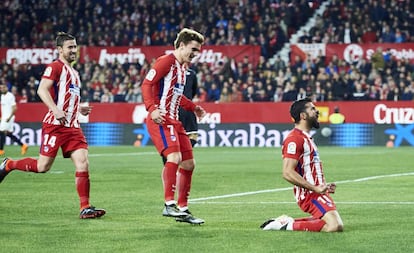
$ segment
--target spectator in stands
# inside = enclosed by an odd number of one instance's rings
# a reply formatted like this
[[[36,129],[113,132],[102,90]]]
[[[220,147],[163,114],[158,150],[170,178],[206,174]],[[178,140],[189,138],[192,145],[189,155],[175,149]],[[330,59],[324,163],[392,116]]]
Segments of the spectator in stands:
[[[218,86],[214,81],[211,85],[211,86],[207,91],[207,102],[219,102],[220,100],[220,96],[221,92]]]
[[[2,22],[7,29],[0,32],[0,46],[9,47],[53,47],[53,39],[49,34],[64,28],[69,30],[79,26],[78,44],[118,46],[167,45],[173,40],[175,32],[183,26],[201,27],[206,36],[206,45],[252,44],[262,45],[262,56],[258,66],[253,66],[249,57],[240,62],[224,58],[219,68],[212,69],[205,63],[195,66],[204,70],[197,72],[200,83],[207,81],[205,89],[211,88],[211,82],[220,80],[216,83],[221,90],[224,81],[229,81],[231,77],[247,82],[250,76],[255,80],[260,78],[267,90],[267,84],[264,78],[272,78],[274,92],[277,85],[285,86],[285,81],[296,75],[295,89],[305,88],[307,93],[314,88],[314,82],[319,79],[314,71],[322,67],[329,76],[322,85],[326,99],[338,99],[333,72],[337,72],[341,79],[345,79],[344,74],[350,67],[343,61],[335,60],[332,66],[326,63],[322,56],[303,63],[299,57],[288,67],[279,55],[273,59],[269,60],[281,47],[288,38],[302,26],[314,12],[319,3],[310,8],[307,1],[248,1],[240,4],[232,1],[224,1],[220,6],[214,1],[199,0],[195,2],[188,0],[181,1],[180,8],[175,7],[173,2],[164,1],[154,6],[150,0],[134,1],[128,4],[118,0],[95,3],[89,6],[79,5],[78,1],[62,3],[72,11],[66,15],[74,23],[54,22],[55,16],[46,16],[47,10],[59,8],[58,4],[52,1],[47,5],[30,1],[12,6],[10,0],[0,3],[1,12],[5,18]],[[315,26],[299,38],[299,42],[347,43],[351,42],[370,43],[388,41],[393,43],[414,42],[414,1],[356,1],[352,2],[331,0],[322,16],[317,16]],[[83,87],[89,91],[83,94],[90,101],[100,101],[104,85],[116,97],[116,101],[134,101],[131,90],[135,90],[135,74],[138,70],[142,79],[150,69],[148,61],[130,70],[131,64],[107,63],[103,66],[87,61],[77,67],[84,82],[93,81],[94,85]],[[0,75],[6,78],[9,88],[16,86],[20,97],[26,88],[28,100],[35,101],[30,99],[29,79],[33,76],[37,82],[45,66],[14,62],[10,64],[2,64]],[[398,72],[401,64],[386,55],[384,50],[383,61],[379,55],[372,55],[372,61],[361,59],[356,63],[360,74],[368,76],[366,85],[374,85],[374,78],[370,77],[372,65],[382,74],[387,68],[391,68],[391,74],[399,85],[401,77]],[[117,94],[125,76],[130,78],[122,94]],[[407,60],[405,74],[414,73],[412,65]],[[183,12],[189,18],[179,23],[174,17],[182,16]],[[332,91],[326,90],[326,80],[332,81]],[[274,80],[276,75],[284,77],[282,82]],[[237,89],[240,93],[244,89],[240,84]],[[297,72],[298,66],[303,67],[303,72]],[[399,86],[401,99],[404,90]],[[231,92],[231,96],[240,97],[237,93]],[[388,93],[388,88],[380,93]],[[355,77],[362,83],[361,77]],[[263,100],[268,101],[269,94]],[[371,88],[365,87],[368,93]],[[45,41],[44,45],[37,42]]]

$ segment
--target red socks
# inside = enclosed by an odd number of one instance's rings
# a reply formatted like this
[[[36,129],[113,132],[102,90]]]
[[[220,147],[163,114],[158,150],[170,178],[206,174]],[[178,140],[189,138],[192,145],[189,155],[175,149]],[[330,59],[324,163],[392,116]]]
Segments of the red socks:
[[[75,172],[75,179],[77,191],[80,199],[80,205],[81,209],[85,208],[90,206],[89,201],[90,184],[88,171],[83,172]],[[6,171],[14,170],[27,171],[38,173],[37,160],[32,158],[24,158],[16,161],[10,160],[7,162]]]
[[[306,231],[319,232],[325,224],[325,221],[321,220],[322,219],[306,218],[302,218],[300,219],[295,219],[294,223],[293,224],[293,230],[296,231]]]
[[[178,194],[178,206],[181,207],[187,207],[188,205],[188,200],[190,192],[193,171],[185,170],[181,168],[180,167],[177,180]]]
[[[85,172],[76,172],[75,175],[75,179],[77,191],[80,199],[80,206],[81,210],[90,206],[89,202],[90,182],[89,178],[89,174],[86,170]]]
[[[38,173],[37,162],[37,160],[32,158],[23,158],[25,159],[15,160],[9,160],[7,163],[6,170],[11,171],[9,170],[13,170],[28,171],[36,173]]]
[[[178,164],[170,162],[166,162],[163,169],[162,174],[162,178],[164,190],[164,196],[165,202],[174,200],[174,196],[176,187],[176,183]]]

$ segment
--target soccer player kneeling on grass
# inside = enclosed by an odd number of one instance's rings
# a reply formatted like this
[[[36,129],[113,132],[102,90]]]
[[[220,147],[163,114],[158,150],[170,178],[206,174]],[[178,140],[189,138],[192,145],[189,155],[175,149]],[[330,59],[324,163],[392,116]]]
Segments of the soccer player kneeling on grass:
[[[299,218],[295,219],[286,215],[276,218],[268,220],[259,227],[265,230],[286,230],[322,232],[339,232],[343,231],[343,223],[333,200],[330,195],[335,192],[336,186],[334,183],[326,183],[318,150],[310,135],[310,130],[313,128],[319,129],[319,112],[310,99],[306,98],[294,102],[291,106],[290,113],[295,122],[295,127],[289,134],[283,143],[282,151],[283,163],[283,178],[294,185],[294,195],[299,206],[303,211],[311,214],[311,217]]]

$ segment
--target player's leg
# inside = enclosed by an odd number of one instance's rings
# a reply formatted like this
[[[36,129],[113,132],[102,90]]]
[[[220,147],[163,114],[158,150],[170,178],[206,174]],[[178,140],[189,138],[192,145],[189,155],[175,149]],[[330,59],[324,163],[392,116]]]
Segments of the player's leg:
[[[65,140],[62,144],[62,153],[65,159],[70,157],[75,167],[75,182],[80,204],[80,219],[93,218],[97,218],[102,216],[107,212],[102,209],[97,209],[90,205],[90,189],[89,170],[88,149],[88,145],[85,136],[80,128],[75,129],[71,128],[63,130],[65,134],[60,137],[64,137]]]
[[[343,223],[336,209],[336,207],[332,199],[329,195],[315,193],[308,196],[302,201],[298,203],[300,208],[305,212],[310,213],[313,217],[309,217],[294,219],[285,215],[283,215],[277,218],[271,219],[262,224],[261,228],[264,230],[288,230],[301,231],[324,232],[341,232],[343,229]]]
[[[10,124],[3,119],[2,119],[0,123],[0,155],[4,155],[5,154],[4,147],[6,139],[6,133],[9,128],[10,130]]]
[[[180,144],[182,156],[182,160],[183,160],[180,164],[179,172],[177,177],[178,199],[178,203],[180,211],[186,212],[189,216],[178,218],[176,218],[176,221],[181,222],[186,222],[192,224],[203,224],[205,221],[192,215],[188,207],[188,199],[189,199],[192,182],[192,177],[195,166],[195,161],[193,157],[192,146],[188,138],[185,134],[181,134],[180,140]]]
[[[333,211],[328,211],[322,218],[323,222],[324,220],[326,224],[322,227],[321,231],[326,232],[342,232],[343,230],[343,223],[341,218],[339,214],[336,210],[331,210]]]
[[[54,161],[54,157],[45,156],[40,154],[38,159],[30,158],[26,158],[17,160],[13,160],[6,157],[0,165],[0,182],[2,182],[5,177],[13,170],[19,170],[24,172],[43,173],[47,172],[51,167]]]
[[[306,197],[306,199],[299,203],[299,207],[305,212],[310,213],[314,219],[308,218],[302,218],[294,221],[292,225],[292,230],[320,232],[320,231],[327,232],[338,232],[342,231],[342,222],[336,209],[335,203],[329,194],[320,194],[314,193]]]
[[[26,144],[22,143],[21,139],[14,135],[13,134],[12,132],[7,132],[6,136],[7,135],[13,142],[16,142],[20,147],[21,145],[21,153],[22,155],[26,154],[28,147]]]
[[[177,179],[178,197],[178,204],[181,209],[187,209],[188,205],[188,200],[190,193],[192,181],[192,177],[195,166],[195,161],[193,157],[193,153],[191,149],[189,151],[188,149],[184,151],[183,150],[182,155],[183,161],[181,162],[179,167]],[[187,144],[187,148],[189,144],[191,146],[188,139]]]
[[[192,147],[194,147],[197,142],[198,137],[198,133],[188,133],[188,136],[190,140]]]
[[[184,216],[187,214],[180,212],[176,205],[175,198],[176,182],[178,166],[181,160],[181,154],[179,151],[179,145],[176,131],[174,125],[160,125],[156,124],[151,120],[147,120],[147,128],[153,143],[157,150],[160,155],[166,158],[166,161],[163,167],[161,176],[163,185],[164,195],[164,208],[162,212],[162,216],[173,217],[179,217]]]
[[[164,156],[166,156],[166,162],[162,170],[162,180],[164,192],[164,200],[165,206],[162,212],[163,216],[172,217],[179,217],[186,216],[187,214],[179,210],[176,204],[175,197],[177,177],[178,164],[177,162],[181,160],[181,153],[176,151],[176,147],[171,147],[166,149],[163,153]]]

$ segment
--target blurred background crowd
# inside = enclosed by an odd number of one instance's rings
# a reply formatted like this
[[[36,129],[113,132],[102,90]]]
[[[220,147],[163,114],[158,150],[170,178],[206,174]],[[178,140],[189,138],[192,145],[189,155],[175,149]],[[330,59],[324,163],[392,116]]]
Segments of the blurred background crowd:
[[[273,102],[290,101],[310,95],[316,101],[363,100],[413,100],[414,88],[414,64],[404,59],[396,60],[386,48],[378,48],[370,61],[362,59],[357,64],[349,64],[335,57],[327,63],[323,55],[303,60],[298,58],[290,62],[282,60],[278,54],[286,42],[313,16],[322,3],[329,2],[322,15],[317,15],[313,26],[300,37],[298,43],[414,43],[414,1],[404,0],[236,0],[179,0],[175,1],[159,0],[69,0],[65,1],[51,0],[5,0],[0,3],[0,47],[19,48],[44,47],[54,47],[54,39],[58,31],[65,31],[76,36],[78,45],[97,46],[131,46],[172,45],[178,31],[185,27],[195,28],[206,36],[206,45],[258,45],[262,49],[258,65],[252,64],[247,57],[238,62],[231,58],[213,65],[196,63],[191,66],[197,71],[199,87],[196,99],[202,102],[244,102],[267,101]],[[108,63],[102,66],[93,61],[75,65],[83,81],[82,100],[92,102],[142,102],[141,83],[154,60],[141,64]],[[15,95],[18,102],[39,102],[36,91],[45,66],[14,62],[10,64],[0,62],[0,82],[5,83]]]

